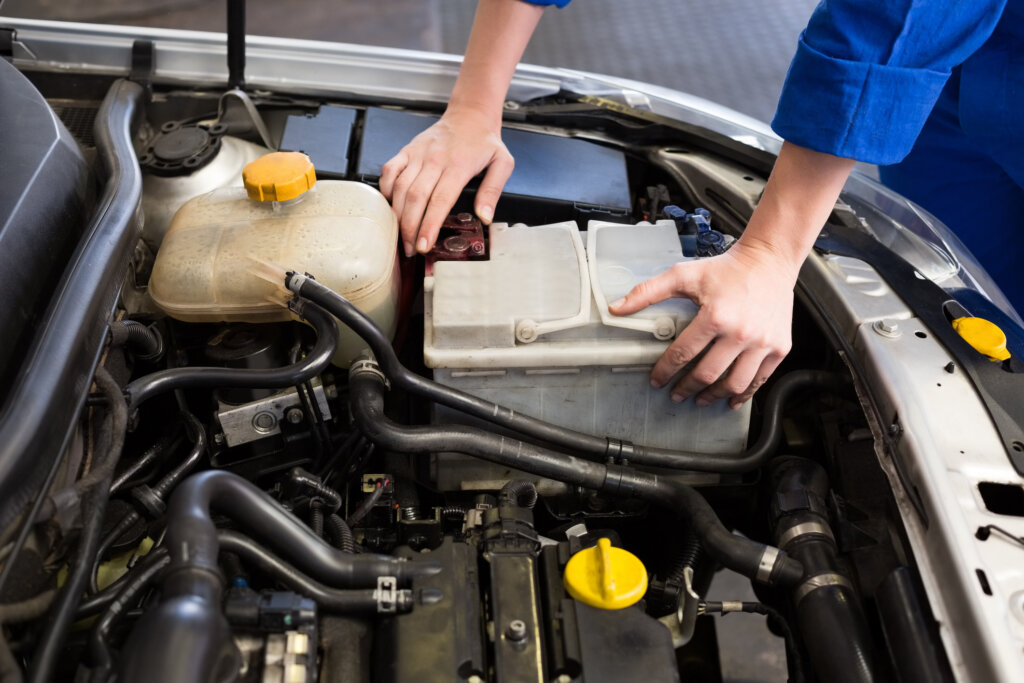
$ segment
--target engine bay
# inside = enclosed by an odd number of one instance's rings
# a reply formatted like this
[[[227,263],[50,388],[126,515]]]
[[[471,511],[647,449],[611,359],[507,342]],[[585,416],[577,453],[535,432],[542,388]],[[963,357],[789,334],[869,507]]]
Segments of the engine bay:
[[[952,679],[888,480],[875,455],[877,431],[852,380],[848,356],[806,291],[797,293],[792,351],[766,386],[742,410],[675,402],[648,383],[650,367],[697,310],[689,301],[669,301],[625,319],[608,315],[606,303],[676,262],[714,256],[740,233],[765,183],[763,169],[652,124],[644,130],[610,111],[520,121],[510,107],[505,138],[519,164],[490,227],[471,214],[473,186],[463,194],[431,255],[409,259],[399,256],[394,216],[375,187],[381,165],[437,113],[347,101],[315,101],[278,93],[131,88],[134,83],[97,78],[75,92],[58,73],[27,74],[75,139],[85,179],[55,192],[93,208],[104,201],[97,168],[111,152],[91,130],[126,129],[140,177],[141,217],[109,316],[93,386],[43,495],[4,518],[0,677],[31,671],[34,680],[499,682],[722,681],[720,651],[744,652],[744,643],[720,642],[715,620],[758,619],[783,643],[789,681],[883,681],[911,666],[927,680]],[[316,173],[307,192],[253,208],[242,171],[275,150],[305,153]],[[709,600],[710,585],[723,572],[748,578],[756,597]],[[81,209],[51,220],[87,231]],[[43,324],[27,316],[11,334]],[[132,101],[132,111],[117,112],[117,96]],[[25,259],[46,257],[39,245]]]

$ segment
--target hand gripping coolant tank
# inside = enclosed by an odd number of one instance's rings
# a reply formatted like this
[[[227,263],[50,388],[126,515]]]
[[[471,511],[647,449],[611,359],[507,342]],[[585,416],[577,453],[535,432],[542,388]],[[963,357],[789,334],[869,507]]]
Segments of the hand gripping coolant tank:
[[[367,313],[390,337],[396,325],[400,278],[397,262],[397,222],[387,200],[375,189],[357,182],[325,180],[317,182],[312,162],[303,153],[271,153],[247,165],[243,173],[244,187],[223,187],[189,200],[176,212],[158,253],[148,288],[155,303],[171,317],[188,322],[277,322],[294,318],[281,304],[282,281],[279,286],[260,276],[260,264],[272,264],[285,270],[309,273]],[[366,345],[349,329],[342,327],[334,364],[344,367],[350,364]]]

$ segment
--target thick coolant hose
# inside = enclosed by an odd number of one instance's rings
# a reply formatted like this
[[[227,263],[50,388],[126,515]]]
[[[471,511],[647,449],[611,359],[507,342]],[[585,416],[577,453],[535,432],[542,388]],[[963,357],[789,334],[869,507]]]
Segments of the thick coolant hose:
[[[381,605],[380,597],[375,589],[351,589],[343,590],[333,589],[313,580],[248,537],[230,530],[219,530],[218,535],[222,551],[235,553],[275,578],[289,588],[316,602],[319,609],[325,613],[346,614],[372,614],[378,611]],[[411,591],[403,590],[397,592],[395,608],[397,612],[407,612],[412,608]]]
[[[214,509],[260,537],[284,555],[294,559],[299,568],[329,586],[375,588],[379,577],[394,577],[399,583],[408,582],[413,576],[437,573],[439,567],[435,563],[372,554],[356,555],[339,551],[312,534],[308,527],[263,491],[239,476],[219,469],[195,474],[176,488],[168,505],[166,544],[172,560],[161,581],[162,602],[143,616],[124,649],[123,680],[175,681],[190,680],[217,681],[239,665],[239,654],[233,642],[230,627],[220,608],[225,584],[216,560],[221,546],[211,515]]]
[[[349,394],[353,416],[362,433],[380,446],[406,453],[459,452],[544,477],[615,495],[641,498],[668,508],[687,518],[709,554],[724,566],[763,583],[790,586],[799,582],[804,572],[800,563],[773,548],[729,533],[705,499],[691,487],[619,465],[596,463],[543,448],[512,438],[461,425],[403,426],[389,419],[383,409],[384,377],[376,370],[364,364],[350,372]]]
[[[298,363],[280,368],[266,369],[240,369],[213,367],[191,367],[170,369],[146,375],[130,383],[126,390],[130,409],[134,409],[147,400],[157,395],[184,388],[284,388],[298,385],[319,375],[329,366],[338,342],[338,326],[334,318],[314,303],[297,299],[289,304],[293,311],[309,323],[316,331],[317,339],[309,354]]]
[[[800,632],[814,668],[820,680],[838,683],[872,683],[876,680],[872,641],[859,597],[850,578],[838,562],[836,543],[827,518],[828,480],[824,469],[814,461],[795,457],[783,457],[773,461],[770,471],[774,494],[772,501],[772,518],[778,545],[802,562],[807,574],[798,585],[793,587],[792,596]]]
[[[244,478],[223,470],[211,470],[194,475],[177,487],[171,498],[167,514],[167,545],[173,561],[167,575],[172,576],[177,572],[201,570],[217,572],[218,539],[211,513],[212,508],[247,529],[316,579],[334,587],[375,587],[379,576],[394,576],[401,584],[418,575],[428,575],[438,572],[436,565],[428,562],[410,562],[402,558],[373,554],[355,555],[341,552],[313,534],[308,526],[264,492]]]
[[[307,276],[290,273],[285,281],[289,290],[322,306],[349,327],[367,343],[388,380],[397,387],[421,397],[556,446],[591,456],[601,461],[613,458],[647,466],[720,473],[742,473],[757,469],[774,453],[781,438],[782,407],[796,392],[809,388],[835,390],[846,386],[841,376],[834,373],[806,370],[795,371],[780,378],[771,389],[766,402],[762,427],[757,442],[750,448],[737,454],[701,453],[635,445],[615,438],[590,435],[552,424],[432,381],[409,370],[401,364],[388,339],[372,320],[342,296]]]

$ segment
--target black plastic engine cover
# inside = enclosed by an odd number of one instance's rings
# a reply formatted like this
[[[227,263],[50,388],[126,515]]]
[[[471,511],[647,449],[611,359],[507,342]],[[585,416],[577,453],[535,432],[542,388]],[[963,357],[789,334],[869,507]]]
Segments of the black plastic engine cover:
[[[17,366],[17,359],[23,356],[37,329],[44,310],[79,239],[86,215],[89,184],[89,169],[80,149],[57,115],[31,83],[7,61],[0,59],[0,155],[3,173],[0,179],[0,292],[0,396],[0,402],[4,400]]]

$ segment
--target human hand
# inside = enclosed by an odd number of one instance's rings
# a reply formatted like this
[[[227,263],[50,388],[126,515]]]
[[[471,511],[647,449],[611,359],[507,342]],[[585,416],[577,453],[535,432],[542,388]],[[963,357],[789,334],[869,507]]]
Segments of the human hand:
[[[611,304],[608,309],[615,315],[627,315],[670,297],[686,297],[700,306],[698,314],[663,354],[652,371],[651,384],[658,388],[664,387],[678,371],[687,366],[707,348],[707,353],[691,368],[687,369],[671,391],[672,400],[680,402],[694,395],[697,405],[706,406],[721,398],[728,398],[732,409],[740,408],[768,378],[790,350],[793,291],[798,269],[773,253],[770,247],[757,241],[741,239],[723,254],[711,258],[677,264],[663,274],[637,285],[622,299]]]
[[[500,137],[500,117],[495,126],[491,119],[469,108],[450,108],[440,120],[418,135],[383,167],[380,183],[381,192],[388,198],[398,219],[405,255],[412,256],[414,252],[425,253],[432,248],[445,218],[450,212],[466,184],[486,168],[487,172],[476,194],[474,210],[483,223],[489,224],[493,218],[495,205],[514,167],[514,161]]]

